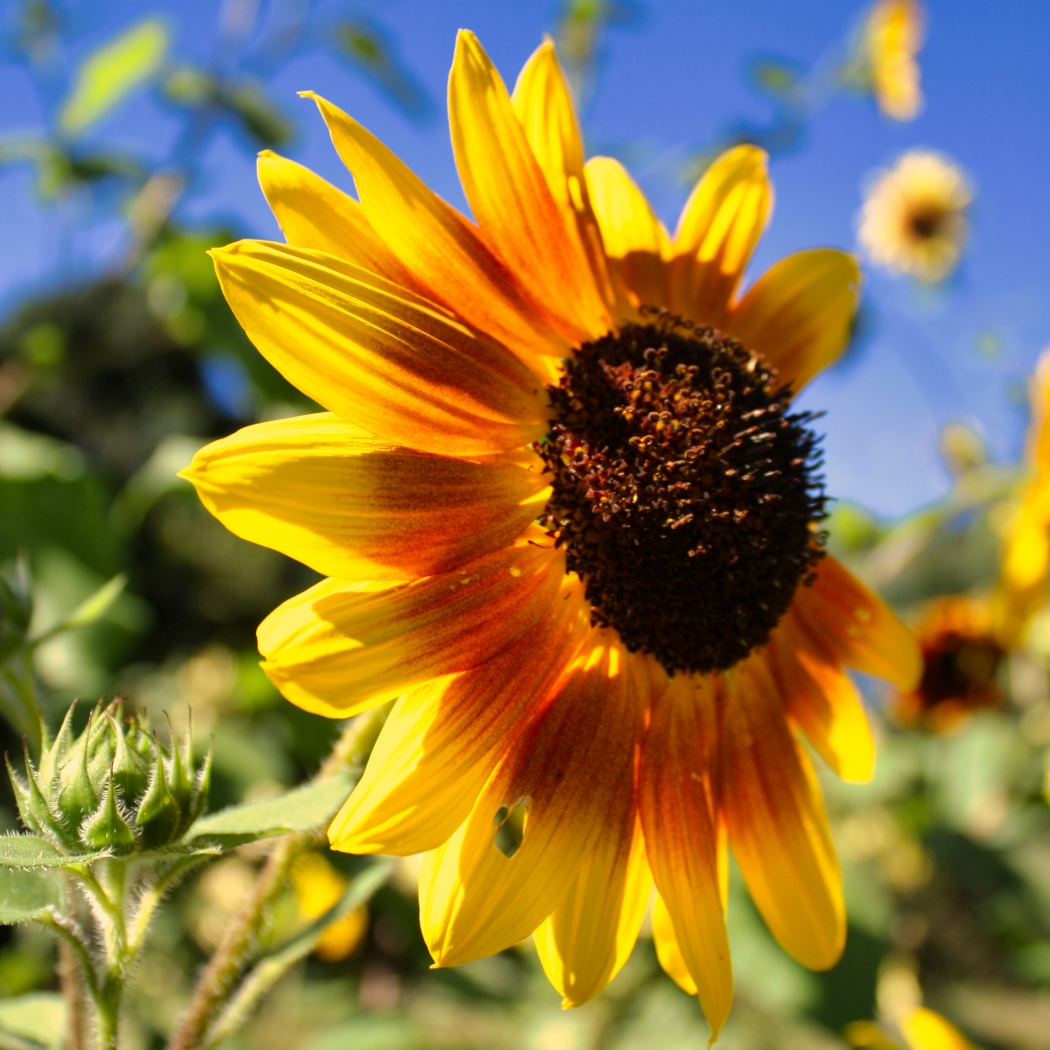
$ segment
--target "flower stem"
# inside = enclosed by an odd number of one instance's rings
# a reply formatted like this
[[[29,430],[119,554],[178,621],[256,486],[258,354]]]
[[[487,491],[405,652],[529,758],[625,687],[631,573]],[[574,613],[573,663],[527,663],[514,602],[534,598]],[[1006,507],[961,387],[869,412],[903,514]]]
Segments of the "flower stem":
[[[278,841],[258,876],[253,892],[199,978],[188,1010],[168,1044],[167,1050],[195,1050],[202,1046],[209,1029],[225,1003],[233,994],[256,951],[260,932],[268,920],[272,906],[285,887],[292,865],[300,855],[323,839],[324,829],[287,834]],[[315,778],[321,780],[349,767],[362,771],[391,706],[388,704],[355,718],[349,723]]]

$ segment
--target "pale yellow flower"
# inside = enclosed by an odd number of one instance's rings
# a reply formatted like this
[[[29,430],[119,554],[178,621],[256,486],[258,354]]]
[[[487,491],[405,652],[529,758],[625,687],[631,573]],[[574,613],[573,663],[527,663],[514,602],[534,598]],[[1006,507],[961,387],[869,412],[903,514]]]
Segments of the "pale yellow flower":
[[[868,192],[861,213],[859,240],[872,261],[893,271],[911,275],[924,282],[935,283],[944,280],[958,264],[967,230],[966,210],[972,200],[972,192],[960,169],[938,154],[925,151],[911,151],[902,156],[892,169],[882,173]]]

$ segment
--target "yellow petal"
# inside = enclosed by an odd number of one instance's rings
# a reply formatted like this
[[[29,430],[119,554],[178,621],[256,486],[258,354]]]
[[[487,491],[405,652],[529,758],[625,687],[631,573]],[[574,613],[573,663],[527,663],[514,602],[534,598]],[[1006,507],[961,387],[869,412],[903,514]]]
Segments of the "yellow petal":
[[[269,615],[257,630],[266,673],[288,699],[307,710],[333,717],[347,717],[433,678],[475,667],[493,657],[532,628],[558,592],[564,572],[564,557],[538,527],[533,527],[512,547],[490,554],[455,571],[368,594],[339,580],[327,580],[286,602]]]
[[[586,184],[601,234],[612,277],[622,284],[632,306],[666,306],[668,301],[667,277],[665,260],[670,253],[670,243],[666,230],[653,212],[641,191],[618,161],[605,157],[593,157],[585,165]]]
[[[919,1008],[898,1022],[910,1050],[975,1050],[973,1044],[942,1016],[928,1008]]]
[[[686,964],[676,937],[672,920],[662,897],[657,893],[652,918],[652,928],[654,945],[659,963],[663,969],[687,994],[698,995],[698,989]]]
[[[817,645],[809,635],[799,628],[790,609],[776,629],[765,651],[767,661],[788,714],[806,734],[810,741],[835,771],[845,780],[858,783],[870,780],[874,772],[875,746],[870,727],[861,699],[852,681],[824,647]]]
[[[313,93],[306,92],[316,102],[329,129],[336,150],[353,175],[366,216],[380,238],[433,299],[455,310],[463,318],[528,360],[535,354],[564,356],[570,345],[548,325],[507,268],[493,255],[467,220],[432,192],[377,139],[341,110]]]
[[[549,189],[566,223],[570,236],[575,236],[584,250],[600,294],[610,307],[615,307],[617,299],[608,270],[600,231],[591,205],[584,168],[584,148],[571,95],[551,39],[546,39],[529,58],[518,77],[512,97],[512,104],[537,162],[545,175]]]
[[[714,681],[678,674],[652,709],[652,720],[644,742],[639,772],[639,801],[647,853],[658,891],[667,906],[686,967],[694,980],[712,1035],[717,1036],[729,1012],[733,995],[733,979],[719,883],[718,843],[710,778],[715,712],[722,698],[716,697]]]
[[[922,656],[917,640],[880,598],[858,581],[831,556],[824,556],[816,567],[816,581],[810,586],[799,586],[791,609],[798,623],[812,638],[825,647],[834,661],[888,680],[903,690],[911,690],[918,684],[922,673]]]
[[[440,454],[473,455],[505,451],[526,444],[545,431],[545,397],[541,382],[524,364],[492,340],[465,327],[439,307],[376,275],[323,253],[266,242],[243,241],[213,253],[221,286],[234,314],[261,353],[295,385],[330,410],[391,442]]]
[[[546,486],[541,463],[530,451],[470,461],[418,452],[391,445],[328,413],[256,424],[202,448],[182,476],[193,482],[204,505],[237,536],[292,556],[322,574],[346,579],[401,580],[447,572],[512,542],[538,515]]]
[[[596,630],[568,674],[562,689],[486,784],[470,816],[446,844],[425,857],[420,879],[420,923],[431,954],[439,966],[455,965],[503,950],[530,935],[572,889],[582,864],[605,833],[606,814],[620,811],[623,798],[631,796],[635,747],[642,728],[642,706],[626,654],[613,632]]]
[[[675,238],[670,272],[672,312],[706,325],[723,328],[728,307],[772,210],[773,195],[767,172],[767,154],[753,145],[742,145],[726,151],[709,167],[694,189],[683,210]]]
[[[547,702],[577,652],[589,623],[589,610],[578,582],[566,575],[559,596],[543,612],[537,625],[498,655],[470,671],[434,680],[398,699],[383,728],[361,780],[331,824],[328,834],[333,848],[357,854],[380,852],[407,856],[436,848],[451,836],[469,814],[491,770],[500,763],[534,715]]]
[[[585,860],[570,892],[533,934],[541,965],[552,984],[563,994],[563,1008],[579,1006],[596,996],[622,968],[636,943],[653,881],[646,859],[642,834],[631,798],[620,812],[607,815],[604,833]]]
[[[833,249],[814,249],[796,253],[777,262],[759,278],[726,320],[726,331],[751,350],[760,354],[777,369],[781,383],[791,383],[796,392],[819,372],[836,361],[848,344],[853,318],[860,295],[861,275],[855,256]]]
[[[408,271],[378,237],[366,218],[359,203],[308,169],[265,149],[258,155],[257,170],[263,192],[289,244],[296,247],[320,250],[339,257],[355,265],[382,275],[394,283],[410,288],[414,287]]]
[[[460,30],[449,82],[449,118],[456,161],[465,194],[486,242],[517,277],[534,302],[541,305],[555,327],[575,346],[608,332],[611,320],[597,289],[578,238],[570,234],[512,106],[504,82],[472,32]]]
[[[733,668],[730,693],[723,707],[719,794],[734,851],[752,897],[774,936],[791,955],[812,969],[827,969],[838,960],[846,937],[840,870],[830,837],[820,792],[810,761],[793,736],[761,652]]]

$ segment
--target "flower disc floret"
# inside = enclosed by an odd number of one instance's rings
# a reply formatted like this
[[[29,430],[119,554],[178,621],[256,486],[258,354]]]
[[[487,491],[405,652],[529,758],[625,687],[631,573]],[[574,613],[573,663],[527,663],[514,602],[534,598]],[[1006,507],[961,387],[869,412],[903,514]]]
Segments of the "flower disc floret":
[[[718,332],[657,314],[653,323],[625,325],[619,332],[580,347],[549,394],[555,419],[540,451],[554,482],[544,521],[566,551],[567,568],[582,577],[595,624],[614,627],[630,651],[652,653],[668,671],[706,672],[728,669],[765,641],[822,554],[813,526],[825,513],[817,436],[807,426],[813,415],[788,412],[790,392],[760,358]]]

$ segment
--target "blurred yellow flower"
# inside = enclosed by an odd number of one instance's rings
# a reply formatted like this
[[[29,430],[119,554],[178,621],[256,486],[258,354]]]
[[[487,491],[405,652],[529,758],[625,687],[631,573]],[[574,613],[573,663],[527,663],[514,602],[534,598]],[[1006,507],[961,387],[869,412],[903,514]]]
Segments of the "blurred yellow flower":
[[[1029,381],[1030,421],[1026,451],[1026,459],[1030,474],[1028,482],[1020,489],[1013,511],[1006,524],[1000,577],[995,602],[998,630],[1005,644],[1013,647],[1021,641],[1028,623],[1046,601],[1048,569],[1050,565],[1050,428],[1047,424],[1050,401],[1050,351],[1044,351]]]
[[[862,54],[867,66],[872,92],[881,111],[891,118],[902,121],[914,119],[923,102],[920,84],[920,71],[916,56],[922,44],[922,7],[916,0],[880,0],[871,9],[862,34]]]
[[[296,861],[291,872],[291,880],[300,920],[308,923],[324,915],[342,897],[349,880],[334,868],[319,852],[312,851],[302,854]],[[361,904],[354,911],[329,925],[324,931],[315,948],[315,953],[327,961],[337,961],[351,954],[361,942],[368,928],[368,912],[366,904]]]
[[[935,283],[947,278],[958,262],[967,230],[966,211],[972,199],[972,193],[961,171],[937,153],[915,150],[903,155],[893,168],[880,174],[867,194],[860,216],[859,240],[872,261],[898,273],[909,274],[926,283]]]
[[[742,145],[717,158],[693,191],[672,238],[619,162],[585,156],[569,90],[549,41],[531,56],[511,94],[473,33],[460,33],[449,84],[452,145],[476,226],[441,200],[353,118],[313,95],[358,188],[360,204],[299,165],[264,152],[259,177],[289,243],[241,242],[214,253],[221,286],[240,322],[267,359],[332,413],[260,424],[202,449],[187,473],[206,504],[233,532],[296,557],[330,577],[277,609],[258,630],[265,671],[293,703],[339,719],[396,698],[361,781],[328,830],[333,847],[355,853],[425,854],[419,885],[422,930],[437,965],[452,966],[493,954],[533,935],[544,970],[571,1007],[598,995],[631,953],[654,881],[666,912],[656,926],[660,956],[699,997],[714,1034],[726,1019],[733,987],[722,892],[730,843],[757,906],[783,947],[813,969],[834,965],[846,937],[841,877],[816,776],[799,731],[843,778],[865,781],[873,772],[874,739],[846,665],[911,687],[920,672],[916,641],[883,603],[819,548],[814,535],[824,507],[809,416],[790,412],[791,395],[843,352],[860,287],[856,258],[828,248],[783,258],[742,293],[742,279],[773,206],[765,153]]]
[[[847,1027],[845,1034],[850,1045],[861,1050],[976,1050],[973,1044],[939,1013],[924,1007],[918,1007],[899,1017],[894,1024],[901,1038],[900,1042],[888,1035],[881,1026],[869,1021],[854,1022]]]
[[[897,718],[905,724],[919,724],[936,732],[951,729],[974,710],[999,706],[1004,697],[997,681],[997,674],[1005,653],[993,629],[991,610],[986,599],[964,595],[952,595],[934,599],[925,605],[915,629],[923,656],[923,672],[921,680],[915,689],[898,692],[895,707]]]

